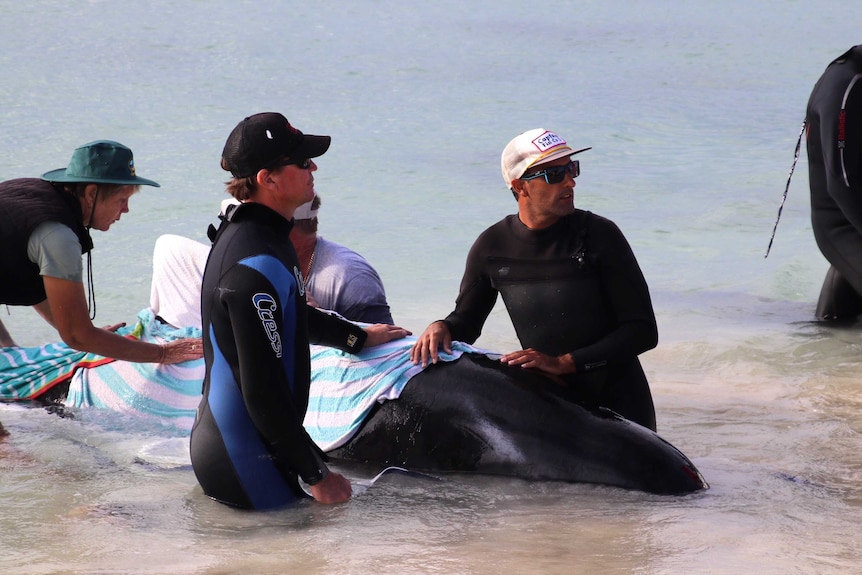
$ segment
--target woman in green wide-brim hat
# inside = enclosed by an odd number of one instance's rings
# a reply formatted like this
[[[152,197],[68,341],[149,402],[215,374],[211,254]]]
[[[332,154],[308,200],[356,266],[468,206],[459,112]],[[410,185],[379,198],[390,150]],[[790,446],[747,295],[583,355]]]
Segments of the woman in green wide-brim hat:
[[[0,213],[5,214],[0,229],[0,269],[4,270],[0,284],[0,304],[31,306],[58,331],[63,341],[72,348],[126,361],[174,363],[202,357],[202,349],[200,339],[180,340],[160,345],[129,339],[113,332],[123,324],[99,329],[92,324],[95,314],[90,254],[93,247],[89,229],[106,231],[129,210],[129,199],[143,185],[159,187],[155,181],[137,176],[132,151],[116,141],[100,140],[88,143],[75,150],[67,167],[47,172],[40,178],[19,178],[0,183]],[[15,342],[0,322],[0,347],[14,346]],[[87,254],[89,305],[83,281],[82,254]]]

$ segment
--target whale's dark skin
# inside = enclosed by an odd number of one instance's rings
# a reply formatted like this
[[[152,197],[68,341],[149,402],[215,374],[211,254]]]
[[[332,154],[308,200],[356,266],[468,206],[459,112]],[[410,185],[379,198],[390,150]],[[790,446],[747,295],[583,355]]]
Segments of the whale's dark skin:
[[[565,398],[564,388],[549,378],[532,371],[502,365],[499,361],[478,355],[465,355],[456,361],[434,364],[411,379],[398,400],[385,402],[373,411],[349,443],[328,453],[331,458],[435,472],[466,472],[546,480],[601,484],[660,494],[685,494],[709,487],[698,470],[680,451],[653,432],[606,410],[590,410]]]
[[[601,484],[660,494],[684,494],[709,488],[698,470],[679,450],[650,430],[607,410],[587,408],[567,398],[564,386],[536,372],[517,367],[509,367],[484,355],[465,354],[456,361],[436,363],[411,378],[398,399],[387,401],[375,408],[349,443],[328,453],[332,459],[406,468],[417,471],[474,473],[546,480]],[[69,389],[66,381],[34,400],[60,416],[66,416],[61,403]]]

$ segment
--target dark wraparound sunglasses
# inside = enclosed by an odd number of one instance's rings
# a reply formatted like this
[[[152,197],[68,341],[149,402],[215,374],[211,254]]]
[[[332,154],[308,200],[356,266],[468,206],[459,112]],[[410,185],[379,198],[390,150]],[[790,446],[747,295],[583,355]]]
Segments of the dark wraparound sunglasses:
[[[562,182],[568,173],[574,179],[580,175],[579,160],[574,160],[565,165],[549,167],[539,171],[524,175],[519,179],[526,180],[530,180],[543,177],[548,184],[556,184]]]
[[[304,159],[299,159],[282,161],[269,168],[270,170],[274,170],[278,168],[283,167],[290,165],[295,165],[299,168],[305,170],[309,169],[311,165],[312,160],[308,158],[302,158]]]

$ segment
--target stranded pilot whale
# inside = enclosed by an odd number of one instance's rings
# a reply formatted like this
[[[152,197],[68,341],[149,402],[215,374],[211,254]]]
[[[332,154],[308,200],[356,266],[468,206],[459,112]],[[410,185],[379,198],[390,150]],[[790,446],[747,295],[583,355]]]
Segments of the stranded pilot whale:
[[[519,477],[526,479],[594,483],[660,494],[684,494],[708,488],[703,476],[684,454],[651,430],[623,418],[610,410],[587,408],[565,398],[559,385],[546,376],[521,368],[509,367],[484,355],[465,354],[455,361],[435,364],[412,377],[397,400],[384,402],[375,408],[352,439],[345,445],[329,452],[331,458],[439,472],[466,472]]]
[[[608,410],[588,408],[566,397],[566,388],[536,371],[506,366],[484,354],[471,351],[423,369],[410,365],[406,373],[401,370],[409,363],[409,339],[379,346],[357,356],[317,346],[312,356],[312,397],[323,400],[310,403],[305,425],[311,436],[333,459],[401,467],[417,471],[493,474],[528,479],[601,484],[659,494],[684,494],[708,488],[699,471],[685,455],[655,433]],[[89,407],[118,411],[161,423],[172,422],[180,435],[188,435],[200,397],[204,362],[200,360],[185,365],[167,366],[114,362],[76,369],[73,375],[33,396],[16,398],[37,400],[59,412]],[[371,393],[369,387],[351,387],[368,377],[377,382],[383,358],[395,364],[403,385],[399,394]],[[345,413],[352,424],[336,441],[326,442],[325,425],[313,423],[311,414],[331,423],[335,397],[352,408],[362,402],[361,409]],[[81,353],[58,346],[34,349],[32,355],[53,370],[63,360],[79,362]],[[58,355],[45,362],[43,356],[53,348]],[[336,411],[335,424],[344,421],[345,412]],[[53,403],[57,398],[65,403],[60,407]]]

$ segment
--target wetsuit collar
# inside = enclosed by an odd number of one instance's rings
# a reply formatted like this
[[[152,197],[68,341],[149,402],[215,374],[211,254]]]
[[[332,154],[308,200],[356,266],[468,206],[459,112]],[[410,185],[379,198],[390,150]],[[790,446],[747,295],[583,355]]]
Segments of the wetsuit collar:
[[[211,242],[215,243],[219,234],[231,224],[246,221],[250,221],[256,224],[277,229],[281,228],[283,235],[288,236],[294,225],[292,220],[287,220],[277,212],[262,204],[251,202],[244,202],[227,211],[227,214],[219,216],[220,222],[218,229],[211,223],[207,231],[207,235]]]
[[[285,219],[281,214],[262,204],[254,202],[244,202],[233,210],[230,216],[230,222],[238,222],[250,219],[253,219],[265,225],[280,226],[286,226],[288,233],[293,226],[293,221]]]
[[[528,227],[521,221],[517,214],[511,215],[511,227],[512,231],[519,240],[530,242],[541,242],[544,238],[557,236],[557,232],[561,227],[566,226],[568,222],[575,218],[578,213],[583,210],[576,210],[573,213],[559,218],[558,220],[548,227],[536,230]]]

